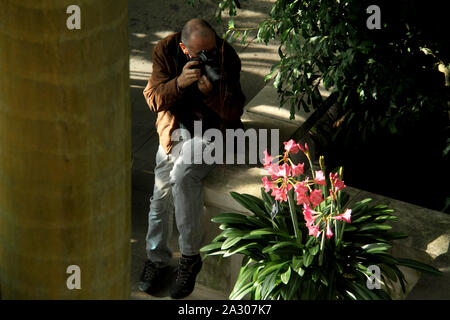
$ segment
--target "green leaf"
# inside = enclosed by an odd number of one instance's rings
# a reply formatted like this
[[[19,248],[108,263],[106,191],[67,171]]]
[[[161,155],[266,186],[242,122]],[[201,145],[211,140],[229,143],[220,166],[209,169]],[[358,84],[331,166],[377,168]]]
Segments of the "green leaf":
[[[316,246],[312,247],[309,249],[309,253],[313,256],[317,254],[319,250],[319,246],[320,247],[318,243]]]
[[[247,220],[255,226],[260,228],[264,228],[271,227],[272,225],[267,219],[262,220],[256,217],[250,216],[246,216]]]
[[[441,276],[442,272],[432,266],[414,260],[402,258],[397,258],[398,264],[404,266],[423,272],[428,273],[432,275],[437,275]]]
[[[374,253],[370,256],[373,258],[382,262],[390,265],[394,265],[398,264],[398,263],[397,259],[396,259],[389,254],[385,253]]]
[[[277,261],[275,262],[271,262],[267,263],[265,267],[259,275],[260,278],[263,278],[269,274],[276,270],[281,270],[284,266],[290,262],[291,261],[285,261],[281,262]]]
[[[304,257],[303,262],[304,266],[307,267],[311,265],[312,261],[313,261],[315,256],[308,253],[306,253]]]
[[[279,71],[276,76],[275,79],[273,86],[277,89],[281,88],[280,87],[281,79],[281,72]]]
[[[388,244],[384,243],[371,243],[373,244],[369,244],[362,246],[362,249],[369,253],[376,253],[383,252],[390,249],[392,246]]]
[[[359,229],[355,226],[347,224],[344,225],[344,230],[345,232],[349,232],[354,231]]]
[[[301,284],[301,278],[296,276],[293,276],[287,286],[283,286],[281,289],[281,293],[283,294],[283,298],[286,300],[297,300],[298,298],[299,292],[299,288]]]
[[[250,242],[252,243],[248,243],[242,246],[238,247],[231,251],[228,250],[223,256],[223,257],[227,257],[235,254],[240,253],[243,251],[247,250],[251,247],[261,247],[258,243],[254,242]]]
[[[360,231],[377,230],[388,230],[392,229],[392,227],[388,225],[378,224],[374,223],[370,223],[364,225],[359,228]]]
[[[351,289],[351,291],[356,298],[357,299],[368,300],[372,300],[377,299],[377,296],[373,294],[370,290],[356,282],[350,281],[346,281],[347,286]]]
[[[281,275],[281,279],[284,284],[288,284],[291,274],[291,268],[289,267],[287,271],[282,274]]]
[[[212,218],[211,221],[217,223],[239,224],[248,224],[248,220],[247,220],[245,215],[236,213],[222,213]]]
[[[261,187],[261,194],[263,201],[269,205],[269,207],[271,207],[274,201],[271,196],[267,193],[265,192],[265,188],[263,187]]]
[[[274,289],[276,285],[277,275],[279,270],[276,270],[276,271],[265,277],[262,283],[261,290],[261,295],[262,299],[267,299]]]
[[[381,215],[383,216],[379,216],[374,219],[374,221],[381,222],[379,221],[394,220],[398,220],[400,219],[396,216],[390,215]]]
[[[351,222],[352,224],[353,225],[361,223],[373,218],[374,217],[369,215],[365,215],[361,217],[358,217],[360,218],[354,220]]]
[[[267,253],[276,251],[278,249],[288,247],[292,247],[300,249],[302,246],[302,245],[295,241],[283,241],[278,243],[273,246],[269,246],[264,249],[263,252],[263,253]]]
[[[222,244],[221,249],[224,250],[228,249],[237,243],[241,240],[242,240],[242,237],[233,237],[226,239]]]
[[[325,275],[321,273],[320,276],[320,281],[326,286],[330,285],[329,284],[327,279]]]
[[[252,265],[250,261],[243,265],[240,270],[235,284],[231,294],[230,297],[234,294],[232,293],[237,293],[243,289],[247,284],[250,279],[253,275],[257,274],[259,269],[263,267],[262,265],[258,264],[253,264]],[[253,284],[253,281],[250,281],[250,284]]]
[[[354,214],[364,208],[372,200],[371,198],[367,198],[365,199],[360,201],[355,204],[352,209],[352,213]]]
[[[300,258],[296,256],[295,255],[292,259],[292,267],[295,271],[296,270],[302,266],[303,264],[302,258]]]
[[[398,279],[399,279],[400,284],[402,289],[402,292],[405,293],[406,291],[406,281],[404,275],[400,269],[394,264],[390,264],[392,265],[389,265],[396,274]]]
[[[246,235],[247,235],[248,231],[246,230],[242,230],[235,228],[227,228],[223,233],[222,231],[222,236],[223,236],[227,238],[242,237]]]
[[[389,241],[390,240],[396,240],[408,238],[408,235],[404,233],[398,232],[390,232],[383,235],[384,238]]]
[[[247,194],[241,194],[234,192],[230,192],[230,195],[240,204],[245,208],[256,214],[258,216],[262,218],[266,218],[267,220],[267,216],[264,207],[264,202],[260,199],[254,196]]]
[[[379,264],[380,270],[381,268],[381,273],[386,276],[387,276],[387,278],[393,282],[396,282],[397,280],[397,276],[395,272],[391,267],[392,266],[383,263],[381,264]]]
[[[254,290],[254,288],[253,283],[248,283],[242,287],[237,291],[235,293],[234,289],[230,295],[230,300],[240,300],[242,299],[248,294],[252,291]]]
[[[200,252],[204,252],[213,251],[220,249],[222,244],[221,242],[214,242],[216,243],[212,243],[205,246],[200,249]]]
[[[257,238],[261,236],[269,235],[272,236],[279,236],[286,239],[292,239],[292,237],[286,233],[276,231],[275,232],[273,228],[262,228],[264,229],[259,229],[251,231],[249,234],[243,237],[245,239],[252,239],[256,237]]]

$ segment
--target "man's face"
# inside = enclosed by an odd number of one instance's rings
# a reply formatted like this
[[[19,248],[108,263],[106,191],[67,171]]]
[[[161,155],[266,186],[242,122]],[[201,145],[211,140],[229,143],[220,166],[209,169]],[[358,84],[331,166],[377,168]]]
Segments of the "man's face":
[[[184,46],[183,51],[186,55],[188,55],[190,59],[197,57],[199,53],[203,50],[205,50],[214,55],[215,55],[217,51],[216,46],[216,40],[214,34],[212,34],[206,38],[193,34],[189,42],[189,46]]]

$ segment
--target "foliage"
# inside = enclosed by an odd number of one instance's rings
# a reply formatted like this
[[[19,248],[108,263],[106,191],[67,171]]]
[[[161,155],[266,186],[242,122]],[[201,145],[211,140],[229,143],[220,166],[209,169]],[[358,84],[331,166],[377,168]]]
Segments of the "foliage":
[[[342,177],[342,170],[338,173],[330,173],[330,179],[326,179],[322,170],[311,173],[312,179],[303,174],[303,164],[294,165],[289,157],[289,153],[295,153],[301,150],[309,157],[308,147],[295,144],[292,140],[284,143],[286,151],[279,162],[274,164],[272,159],[266,152],[265,167],[271,176],[263,178],[265,188],[261,188],[261,199],[251,195],[231,192],[231,196],[245,208],[251,211],[254,215],[245,215],[237,213],[224,213],[213,218],[212,221],[220,224],[221,233],[208,245],[201,249],[207,256],[218,255],[226,257],[238,254],[244,255],[241,269],[230,299],[241,299],[247,296],[254,299],[390,299],[390,289],[393,283],[398,281],[404,293],[406,289],[406,280],[398,266],[404,266],[433,274],[441,274],[438,270],[425,264],[408,259],[393,258],[389,251],[393,241],[407,237],[407,235],[388,231],[392,228],[384,222],[398,219],[386,205],[370,205],[371,198],[357,202],[351,209],[346,207],[348,196],[341,190],[345,187]],[[380,269],[379,283],[381,287],[369,289],[369,284],[373,284],[373,265]],[[323,157],[320,162],[324,167]],[[272,188],[272,194],[267,193]]]
[[[322,100],[315,92],[322,80],[325,87],[338,94],[337,103],[342,106],[345,119],[342,127],[348,137],[354,136],[355,130],[363,137],[380,129],[386,129],[394,135],[408,122],[419,120],[423,114],[436,113],[442,114],[448,111],[448,90],[445,86],[445,76],[437,70],[439,64],[449,65],[449,51],[447,41],[426,17],[431,17],[443,24],[446,17],[428,3],[424,4],[418,1],[390,1],[330,0],[299,1],[295,0],[276,0],[266,18],[260,23],[257,39],[266,43],[271,39],[280,39],[279,63],[275,64],[267,78],[275,77],[274,85],[280,93],[281,104],[291,103],[291,118],[297,109],[303,108],[309,112],[309,105],[317,106]],[[365,11],[370,4],[377,4],[381,7],[382,19],[382,30],[369,30],[366,24],[369,14]],[[218,18],[226,10],[232,18],[237,15],[236,4],[234,0],[221,0],[218,4]],[[236,28],[231,18],[228,32],[229,38],[238,37],[245,28]],[[252,1],[245,1],[250,9]]]
[[[322,148],[333,166],[348,164],[348,167],[358,169],[350,158],[341,157],[337,150],[345,149],[356,162],[362,163],[370,159],[380,163],[387,153],[405,163],[416,155],[415,146],[427,144],[428,154],[426,166],[433,166],[447,177],[448,171],[445,164],[448,160],[450,147],[449,92],[450,87],[446,87],[444,74],[438,71],[438,65],[448,72],[450,65],[450,52],[449,43],[442,31],[446,29],[447,12],[438,1],[400,0],[396,1],[326,0],[299,1],[295,0],[276,0],[257,29],[257,39],[266,43],[271,39],[280,40],[279,59],[265,79],[274,78],[274,84],[280,95],[280,106],[290,105],[291,118],[295,118],[295,111],[303,108],[306,112],[321,105],[322,99],[317,87],[322,84],[337,97],[334,122],[323,131],[316,127],[312,128],[324,144]],[[230,17],[226,36],[230,41],[240,37],[243,42],[252,28],[236,25],[234,19],[239,13],[239,2],[232,0],[219,0],[216,13],[219,21],[225,11]],[[447,195],[441,194],[429,203],[430,196],[399,195],[393,190],[385,190],[385,194],[412,202],[438,210],[442,207]],[[367,7],[374,4],[381,8],[381,30],[367,28]],[[346,175],[354,185],[379,193],[378,187],[371,188],[363,183],[374,185],[366,173],[356,182],[353,174]],[[251,9],[252,1],[242,0],[242,9]],[[409,168],[405,168],[404,181],[407,186],[413,181],[406,180]],[[374,157],[371,150],[378,150],[385,147],[385,152],[377,152],[378,158]],[[389,168],[379,166],[381,172],[388,172]],[[418,141],[406,145],[405,141]]]

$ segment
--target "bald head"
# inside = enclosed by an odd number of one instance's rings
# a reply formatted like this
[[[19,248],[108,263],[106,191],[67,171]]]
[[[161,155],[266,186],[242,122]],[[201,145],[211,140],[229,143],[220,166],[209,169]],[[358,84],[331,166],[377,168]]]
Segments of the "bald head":
[[[184,26],[182,30],[181,37],[182,42],[188,47],[190,43],[193,39],[202,40],[208,40],[215,36],[215,33],[211,26],[205,20],[201,19],[190,19]]]

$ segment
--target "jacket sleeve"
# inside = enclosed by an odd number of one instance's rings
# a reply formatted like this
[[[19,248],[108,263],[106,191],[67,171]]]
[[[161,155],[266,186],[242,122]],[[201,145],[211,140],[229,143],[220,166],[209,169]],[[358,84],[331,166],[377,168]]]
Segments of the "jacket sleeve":
[[[171,74],[169,67],[169,63],[168,59],[169,55],[164,48],[163,43],[159,42],[154,48],[152,53],[153,61],[153,67],[152,74],[143,93],[150,109],[154,112],[161,112],[167,110],[181,98],[181,94],[177,90],[176,82],[177,76]]]
[[[213,110],[226,122],[235,123],[239,121],[243,113],[245,102],[245,97],[241,89],[240,80],[241,62],[239,57],[232,47],[227,44],[228,48],[225,58],[224,76],[224,80],[219,83],[218,88],[214,88],[213,92],[204,100],[205,104]]]

